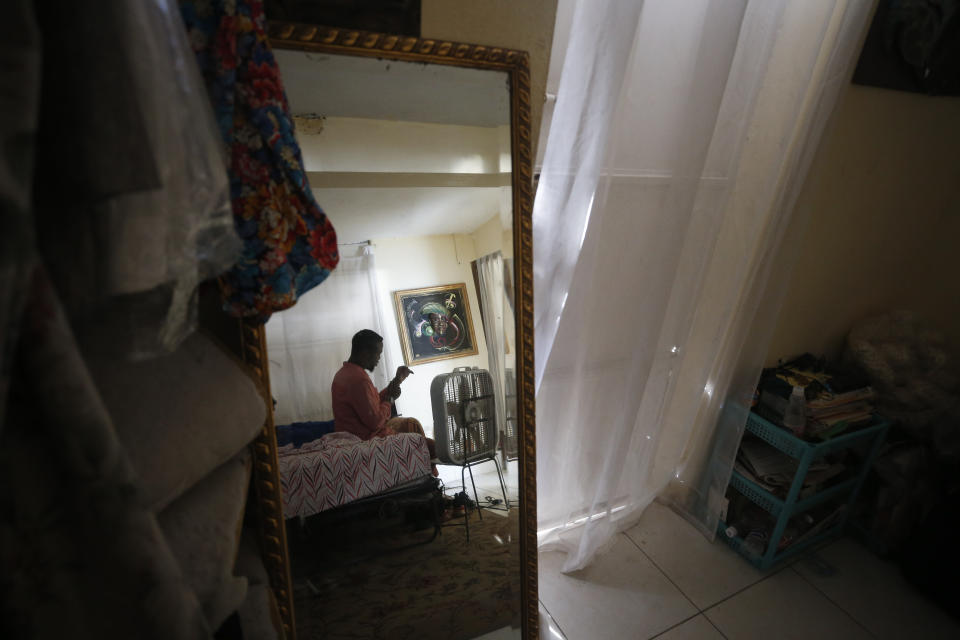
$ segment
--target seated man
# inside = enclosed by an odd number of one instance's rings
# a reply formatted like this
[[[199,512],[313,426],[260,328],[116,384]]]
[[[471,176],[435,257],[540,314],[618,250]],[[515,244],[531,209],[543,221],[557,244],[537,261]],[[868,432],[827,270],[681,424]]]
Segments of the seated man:
[[[402,433],[417,433],[424,435],[423,427],[416,419],[399,417],[391,418],[392,401],[401,395],[400,384],[413,372],[406,366],[398,367],[395,378],[381,391],[377,391],[366,371],[372,371],[379,362],[383,348],[383,338],[372,330],[364,329],[355,334],[352,339],[351,355],[334,377],[331,388],[335,430],[349,432],[364,440]],[[433,476],[439,475],[437,467],[433,462],[436,458],[435,441],[425,437],[430,456]]]

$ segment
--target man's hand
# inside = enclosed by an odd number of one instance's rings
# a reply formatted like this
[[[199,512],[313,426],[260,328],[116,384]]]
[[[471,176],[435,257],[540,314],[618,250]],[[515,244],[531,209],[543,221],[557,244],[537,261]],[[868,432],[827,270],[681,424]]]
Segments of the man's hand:
[[[395,378],[387,385],[387,394],[394,400],[398,398],[401,394],[401,390],[400,385],[407,377],[414,372],[406,366],[400,366],[397,370]]]
[[[398,398],[401,394],[400,382],[394,378],[388,385],[386,389],[387,394],[390,398],[394,400]]]

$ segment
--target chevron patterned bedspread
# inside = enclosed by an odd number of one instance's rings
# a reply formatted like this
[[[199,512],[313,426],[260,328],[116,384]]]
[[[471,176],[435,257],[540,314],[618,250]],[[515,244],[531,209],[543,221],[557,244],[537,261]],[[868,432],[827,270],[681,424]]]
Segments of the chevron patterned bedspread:
[[[279,466],[284,502],[284,517],[307,516],[385,491],[395,486],[430,474],[430,462],[425,440],[421,435],[406,433],[364,441],[351,434],[341,432],[327,435],[295,449],[291,444],[279,449]]]

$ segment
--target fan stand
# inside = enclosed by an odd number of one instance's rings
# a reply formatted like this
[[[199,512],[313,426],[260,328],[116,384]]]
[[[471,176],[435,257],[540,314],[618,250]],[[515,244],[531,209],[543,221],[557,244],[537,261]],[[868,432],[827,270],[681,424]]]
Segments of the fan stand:
[[[495,456],[491,456],[478,460],[463,463],[461,474],[461,479],[462,485],[465,491],[465,473],[469,472],[471,479],[471,483],[474,495],[474,501],[476,505],[479,519],[482,521],[482,511],[479,500],[471,467],[488,462],[494,462],[502,492],[504,500],[504,506],[509,512],[510,505],[503,477]]]
[[[476,430],[466,419],[466,405],[461,405],[460,410],[451,413],[461,440],[461,450],[464,455],[461,472],[461,485],[465,493],[465,474],[469,471],[474,496],[474,500],[479,518],[482,522],[482,511],[471,467],[488,462],[494,462],[504,500],[504,505],[508,512],[510,505],[502,473],[496,459],[496,450],[490,455],[478,460],[469,460],[467,452],[467,431],[471,429]],[[468,533],[469,537],[469,528],[467,527]]]

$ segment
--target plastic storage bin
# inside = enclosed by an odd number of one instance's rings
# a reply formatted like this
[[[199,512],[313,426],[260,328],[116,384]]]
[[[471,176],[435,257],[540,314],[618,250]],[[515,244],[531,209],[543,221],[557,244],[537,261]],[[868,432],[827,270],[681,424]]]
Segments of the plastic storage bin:
[[[727,523],[721,520],[718,525],[718,535],[754,565],[761,569],[766,569],[802,552],[808,548],[840,534],[846,525],[850,510],[885,438],[890,423],[877,416],[872,425],[819,443],[807,442],[750,411],[746,430],[786,454],[798,460],[799,465],[785,499],[779,498],[734,470],[729,485],[736,491],[771,515],[775,523],[764,552],[757,555],[744,548],[744,539],[739,535],[731,538],[726,535]],[[811,463],[826,454],[861,446],[868,446],[868,452],[856,476],[802,499],[800,495]],[[789,521],[796,516],[828,502],[846,506],[833,523],[816,533],[794,543],[778,553],[779,546]]]

